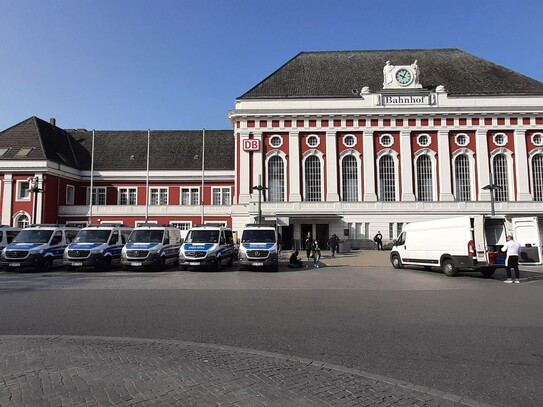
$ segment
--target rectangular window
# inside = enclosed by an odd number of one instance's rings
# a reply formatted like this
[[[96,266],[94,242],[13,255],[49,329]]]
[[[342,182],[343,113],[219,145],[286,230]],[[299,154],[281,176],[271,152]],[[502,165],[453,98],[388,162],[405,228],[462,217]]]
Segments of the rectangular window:
[[[200,204],[199,195],[199,188],[181,188],[181,205],[198,205]]]
[[[135,221],[135,227],[141,226],[143,224],[158,224],[158,221],[154,221],[149,220],[145,221]]]
[[[75,196],[75,187],[72,185],[66,185],[66,205],[72,205],[74,204]]]
[[[30,200],[30,183],[27,181],[17,181],[17,200],[20,201],[26,201]]]
[[[121,187],[123,188],[118,188],[119,195],[118,196],[118,204],[121,205],[137,205],[137,188],[133,187],[135,188]]]
[[[177,228],[181,230],[188,230],[192,227],[192,223],[190,222],[181,222],[171,221],[169,225]]]
[[[231,194],[230,187],[213,187],[212,190],[212,205],[231,205]]]
[[[166,187],[162,188],[151,188],[150,191],[150,205],[168,205],[168,189],[169,188]]]
[[[396,236],[398,236],[402,233],[403,227],[403,223],[397,223],[397,231]]]
[[[389,223],[389,239],[394,239],[394,223]]]
[[[106,205],[106,187],[93,187],[92,200],[92,205]],[[90,202],[89,195],[90,188],[87,188],[87,197],[86,202],[87,206]]]

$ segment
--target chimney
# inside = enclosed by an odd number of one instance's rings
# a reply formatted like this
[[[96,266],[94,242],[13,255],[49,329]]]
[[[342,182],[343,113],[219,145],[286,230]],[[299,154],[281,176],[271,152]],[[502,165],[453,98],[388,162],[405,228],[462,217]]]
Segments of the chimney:
[[[50,123],[52,126],[56,126],[56,119],[54,118],[50,118]]]

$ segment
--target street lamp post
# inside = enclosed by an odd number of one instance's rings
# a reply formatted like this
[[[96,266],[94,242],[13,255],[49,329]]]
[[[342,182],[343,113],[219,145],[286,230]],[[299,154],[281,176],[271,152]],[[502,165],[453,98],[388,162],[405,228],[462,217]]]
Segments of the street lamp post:
[[[256,189],[258,192],[258,221],[259,225],[261,223],[262,213],[261,207],[262,197],[262,191],[267,189],[268,188],[261,185],[261,181],[259,178],[259,185],[255,186],[253,186],[253,189]]]
[[[495,200],[494,191],[496,190],[500,190],[503,188],[493,183],[485,186],[481,189],[490,191],[491,209],[491,215],[494,216],[495,214]]]
[[[33,194],[33,206],[32,223],[36,224],[37,212],[37,201],[38,193],[42,193],[43,189],[39,187],[40,179],[37,175],[33,177],[29,177],[28,179],[30,186],[30,190]],[[42,185],[43,187],[43,183],[42,181]]]

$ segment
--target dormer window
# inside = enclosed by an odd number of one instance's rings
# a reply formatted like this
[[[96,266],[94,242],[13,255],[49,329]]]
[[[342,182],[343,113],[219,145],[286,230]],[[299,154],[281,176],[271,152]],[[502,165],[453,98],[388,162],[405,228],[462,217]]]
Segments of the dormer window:
[[[29,155],[29,153],[34,149],[32,148],[22,148],[14,155],[17,157],[25,157]]]

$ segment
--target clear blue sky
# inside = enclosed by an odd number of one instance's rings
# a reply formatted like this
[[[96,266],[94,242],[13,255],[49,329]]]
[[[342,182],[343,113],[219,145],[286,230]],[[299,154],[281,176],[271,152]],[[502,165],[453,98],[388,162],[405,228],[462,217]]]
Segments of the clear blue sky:
[[[0,0],[0,131],[34,115],[45,119],[55,117],[62,128],[112,129],[228,129],[227,111],[234,108],[234,100],[302,51],[431,48],[459,48],[543,82],[541,19],[543,15],[543,2],[539,0],[409,0],[85,0]]]

